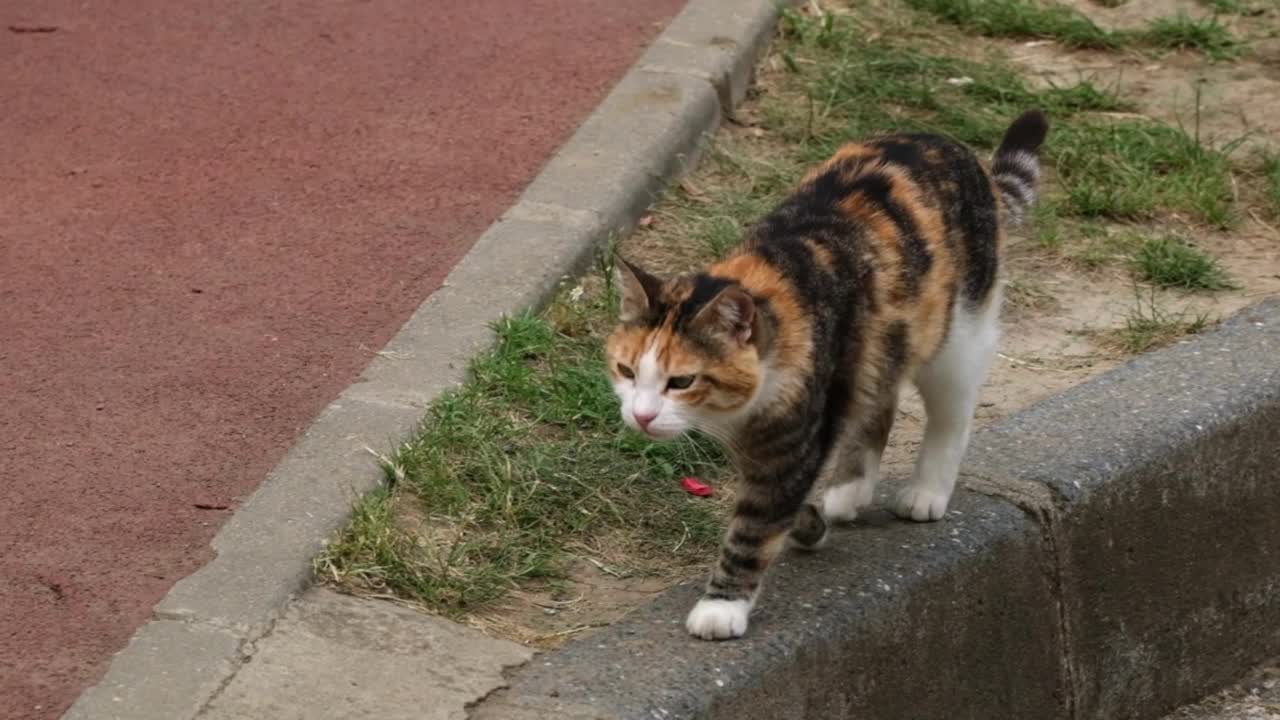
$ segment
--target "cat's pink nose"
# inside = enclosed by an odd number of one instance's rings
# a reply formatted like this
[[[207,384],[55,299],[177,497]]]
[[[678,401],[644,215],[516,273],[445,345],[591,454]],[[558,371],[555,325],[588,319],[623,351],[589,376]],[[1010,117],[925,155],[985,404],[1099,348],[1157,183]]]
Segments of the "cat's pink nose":
[[[646,430],[651,422],[657,417],[657,413],[645,413],[635,412],[633,415],[637,423],[641,428]]]

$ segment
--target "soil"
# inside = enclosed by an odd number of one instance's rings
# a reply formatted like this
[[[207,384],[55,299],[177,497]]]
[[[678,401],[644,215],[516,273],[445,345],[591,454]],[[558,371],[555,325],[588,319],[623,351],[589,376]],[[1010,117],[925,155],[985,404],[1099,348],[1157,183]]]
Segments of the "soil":
[[[1006,248],[1005,282],[1036,288],[1032,303],[1007,289],[1003,342],[977,411],[977,426],[986,425],[1121,364],[1126,358],[1097,344],[1095,332],[1121,326],[1135,301],[1134,283],[1123,266],[1089,270],[1039,250],[1028,239],[1014,235]],[[1167,52],[1156,58],[1129,52],[1113,54],[1066,49],[1052,42],[991,42],[1004,48],[1033,78],[1070,83],[1096,74],[1102,87],[1119,83],[1121,96],[1137,104],[1142,114],[1172,122],[1194,116],[1194,85],[1203,77],[1202,138],[1209,142],[1226,142],[1254,130],[1262,143],[1280,137],[1280,41],[1265,36],[1280,20],[1280,10],[1271,10],[1259,16],[1224,21],[1240,36],[1251,37],[1249,54],[1232,62],[1213,62],[1194,52]],[[705,568],[680,568],[642,579],[621,579],[583,562],[558,587],[528,590],[477,621],[482,628],[540,647],[551,647],[618,618],[633,604],[643,602],[658,590],[704,574]],[[1206,313],[1218,319],[1280,291],[1280,236],[1267,211],[1242,196],[1243,221],[1229,233],[1190,227],[1195,244],[1215,255],[1243,289],[1209,294],[1160,291],[1157,299],[1168,312]],[[884,463],[886,483],[894,485],[909,476],[923,429],[924,410],[912,390],[903,399]],[[1139,27],[1150,18],[1184,12],[1198,17],[1206,12],[1201,4],[1175,0],[1136,0],[1113,10],[1080,0],[1070,3],[1105,27]],[[667,248],[628,248],[659,270],[684,253]],[[1252,147],[1246,144],[1236,159],[1243,168],[1250,168]],[[752,130],[727,125],[721,133],[746,133]],[[769,64],[761,71],[761,82],[768,82]],[[750,101],[739,115],[751,116]]]
[[[1071,51],[1053,42],[1035,41],[1008,44],[1010,57],[1033,77],[1045,82],[1071,83],[1087,77],[1104,89],[1118,88],[1121,97],[1139,104],[1144,114],[1171,123],[1180,123],[1191,132],[1196,124],[1196,92],[1199,85],[1201,138],[1209,142],[1221,144],[1248,136],[1251,142],[1273,145],[1280,141],[1280,37],[1280,10],[1273,8],[1248,16],[1219,16],[1219,22],[1248,43],[1248,53],[1237,59],[1213,62],[1194,52],[1138,52]],[[1073,0],[1069,3],[1107,29],[1140,29],[1151,19],[1184,13],[1196,19],[1210,15],[1202,4],[1185,0],[1134,0],[1115,8],[1100,7],[1087,0]]]
[[[636,606],[643,604],[681,580],[698,572],[691,569],[648,575],[635,575],[623,567],[577,559],[567,570],[565,579],[552,583],[528,586],[507,596],[502,603],[481,614],[469,617],[467,623],[493,634],[543,649],[555,648],[575,637],[607,625],[619,619]]]

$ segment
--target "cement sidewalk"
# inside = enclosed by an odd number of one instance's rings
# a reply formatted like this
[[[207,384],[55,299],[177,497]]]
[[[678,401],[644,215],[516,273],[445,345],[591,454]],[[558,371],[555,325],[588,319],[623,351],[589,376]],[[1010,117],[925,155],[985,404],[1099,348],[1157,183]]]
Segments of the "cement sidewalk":
[[[324,589],[314,589],[295,602],[269,635],[259,641],[251,659],[198,717],[202,720],[334,720],[365,717],[386,720],[452,720],[465,717],[467,708],[505,683],[504,671],[530,660],[532,650],[506,641],[493,639],[449,621],[389,603],[349,598]]]

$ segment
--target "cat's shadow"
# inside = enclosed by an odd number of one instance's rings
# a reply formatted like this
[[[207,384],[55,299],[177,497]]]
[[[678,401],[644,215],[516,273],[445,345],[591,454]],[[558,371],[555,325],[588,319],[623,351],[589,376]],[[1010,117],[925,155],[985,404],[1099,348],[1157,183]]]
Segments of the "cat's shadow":
[[[845,521],[827,520],[828,525],[833,529],[849,530],[859,528],[883,528],[894,524],[901,523],[902,520],[887,507],[870,506],[858,511],[858,518]]]
[[[887,508],[874,506],[860,510],[857,517],[852,522],[836,523],[832,527],[839,528],[849,528],[868,527],[879,528],[896,524],[902,521],[894,513]]]

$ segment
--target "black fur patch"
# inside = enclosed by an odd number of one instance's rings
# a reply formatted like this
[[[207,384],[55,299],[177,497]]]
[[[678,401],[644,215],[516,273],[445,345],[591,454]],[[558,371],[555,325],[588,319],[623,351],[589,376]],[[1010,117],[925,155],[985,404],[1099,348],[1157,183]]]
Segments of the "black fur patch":
[[[791,538],[798,544],[805,547],[812,547],[820,544],[827,534],[827,525],[825,520],[814,505],[805,503],[797,516],[791,532]]]
[[[693,288],[690,295],[676,310],[673,326],[677,333],[686,330],[689,324],[705,306],[733,283],[728,280],[703,274],[699,274],[693,278]]]
[[[892,179],[881,173],[872,173],[861,177],[852,185],[852,191],[860,195],[885,214],[897,228],[900,250],[902,258],[901,292],[896,294],[900,300],[919,296],[923,279],[931,268],[933,259],[924,239],[920,234],[911,213],[892,198]]]
[[[1035,154],[1046,139],[1049,129],[1048,117],[1040,110],[1036,109],[1025,112],[1014,121],[1006,131],[996,152],[996,156],[1012,152],[1019,151]]]

